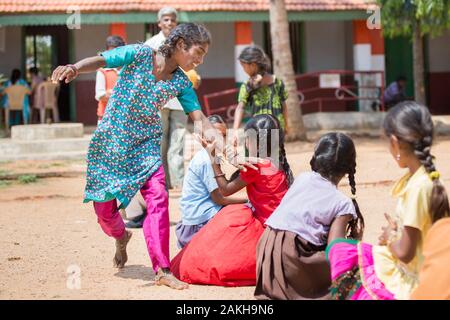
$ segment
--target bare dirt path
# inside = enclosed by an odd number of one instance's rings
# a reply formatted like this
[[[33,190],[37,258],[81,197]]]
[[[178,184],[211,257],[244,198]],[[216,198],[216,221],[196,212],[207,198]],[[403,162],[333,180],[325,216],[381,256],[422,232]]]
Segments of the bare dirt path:
[[[189,290],[181,292],[153,285],[153,275],[141,230],[135,230],[129,246],[129,261],[126,268],[121,271],[112,268],[112,258],[114,250],[114,241],[103,234],[97,223],[91,204],[82,204],[84,176],[80,174],[73,177],[39,179],[35,182],[27,184],[12,181],[0,184],[0,282],[0,299],[253,299],[253,287],[229,288],[202,286],[190,286]],[[358,165],[356,178],[358,200],[366,220],[365,241],[376,242],[380,228],[384,223],[383,212],[393,212],[396,201],[388,195],[394,180],[402,176],[403,171],[397,168],[384,142],[380,140],[357,139]],[[313,145],[308,143],[296,143],[287,145],[288,158],[295,175],[308,169]],[[450,190],[450,139],[439,139],[433,150],[447,189]],[[25,172],[40,166],[41,171],[53,170],[50,162],[14,162],[0,165],[0,173]],[[170,220],[175,224],[179,219],[178,194],[170,194]],[[80,271],[81,289],[69,289],[66,282],[71,279],[67,272]],[[73,165],[76,171],[83,167],[83,162],[67,163],[59,162],[53,166],[67,171]],[[175,243],[174,225],[171,229],[171,255],[178,253]],[[343,181],[342,190],[349,192],[347,181]]]

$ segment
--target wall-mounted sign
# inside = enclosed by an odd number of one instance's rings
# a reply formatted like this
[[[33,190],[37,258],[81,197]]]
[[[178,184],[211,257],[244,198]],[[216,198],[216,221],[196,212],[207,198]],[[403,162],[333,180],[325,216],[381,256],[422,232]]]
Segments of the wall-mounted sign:
[[[320,77],[319,82],[320,80],[320,88],[337,88],[341,87],[341,82],[340,75],[338,74],[321,74]]]

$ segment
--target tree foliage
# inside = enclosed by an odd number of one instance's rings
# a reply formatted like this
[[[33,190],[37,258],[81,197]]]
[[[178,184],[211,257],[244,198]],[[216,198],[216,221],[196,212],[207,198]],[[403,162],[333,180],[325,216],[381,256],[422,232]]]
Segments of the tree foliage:
[[[406,36],[411,38],[413,36],[415,27],[418,25],[422,36],[428,34],[435,36],[441,34],[445,29],[450,28],[450,0],[376,0],[381,8],[382,23],[385,34],[390,37],[401,36]]]

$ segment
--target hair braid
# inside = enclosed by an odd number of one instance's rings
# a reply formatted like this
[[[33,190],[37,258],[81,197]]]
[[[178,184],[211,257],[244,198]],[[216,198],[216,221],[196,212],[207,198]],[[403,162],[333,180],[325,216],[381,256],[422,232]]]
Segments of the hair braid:
[[[431,174],[437,172],[434,162],[434,158],[431,153],[431,148],[433,141],[434,125],[429,110],[425,107],[415,102],[407,101],[397,105],[388,112],[384,122],[384,131],[387,136],[393,135],[400,141],[410,146],[414,154],[423,166],[432,180],[433,184],[430,202],[430,215],[433,223],[442,218],[450,215],[450,210],[448,196],[444,187],[439,179],[439,174]]]
[[[291,186],[294,181],[294,177],[291,169],[289,164],[287,160],[284,144],[284,140],[283,137],[280,137],[279,156],[280,165],[281,165],[285,174],[287,181],[288,188]],[[280,134],[281,135],[285,135],[281,132]]]
[[[348,174],[349,184],[351,188],[351,192],[353,196],[352,201],[358,218],[352,220],[349,224],[347,230],[350,237],[357,239],[362,239],[363,231],[364,231],[365,223],[364,218],[360,210],[359,205],[356,199],[356,184],[354,175],[356,170],[355,171],[356,163]]]

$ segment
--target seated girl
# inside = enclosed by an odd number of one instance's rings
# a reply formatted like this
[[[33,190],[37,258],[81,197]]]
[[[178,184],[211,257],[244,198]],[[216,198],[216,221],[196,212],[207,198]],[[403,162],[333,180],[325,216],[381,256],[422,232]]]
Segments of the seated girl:
[[[172,261],[173,270],[176,277],[189,283],[228,286],[250,286],[255,284],[256,278],[256,245],[265,228],[265,222],[279,204],[287,191],[293,179],[291,171],[285,155],[283,137],[283,133],[277,119],[271,115],[259,115],[252,118],[245,127],[247,153],[260,158],[255,163],[254,169],[242,169],[238,177],[232,181],[227,180],[215,160],[211,161],[213,169],[220,193],[224,196],[229,196],[246,187],[250,203],[230,205],[221,210],[193,237],[191,241]],[[214,160],[214,143],[207,143],[203,140],[204,144],[210,152]]]
[[[440,181],[430,152],[433,140],[433,123],[428,109],[414,102],[402,102],[389,111],[384,122],[384,130],[390,144],[390,151],[399,167],[408,169],[408,173],[395,184],[392,194],[399,199],[394,218],[385,214],[388,223],[379,239],[379,245],[375,246],[355,241],[337,239],[328,245],[327,254],[331,267],[333,298],[338,299],[365,300],[377,300],[408,299],[418,283],[418,274],[423,261],[423,241],[433,223],[449,215],[449,205],[445,189]]]
[[[205,148],[196,153],[190,163],[184,180],[180,205],[182,220],[177,224],[175,232],[178,240],[177,244],[182,249],[202,227],[224,206],[231,204],[246,203],[248,199],[242,198],[238,198],[224,197],[220,192],[216,181],[214,175],[209,155]],[[213,115],[207,118],[215,129],[225,138],[227,128],[223,119],[217,115]]]
[[[324,299],[329,298],[329,288],[331,281],[329,266],[325,258],[325,250],[327,243],[336,238],[346,237],[349,230],[351,236],[359,236],[362,232],[364,222],[355,199],[351,199],[338,190],[337,185],[347,174],[353,196],[356,192],[355,183],[356,153],[353,141],[346,135],[339,133],[330,133],[320,138],[311,161],[312,172],[303,173],[296,179],[278,207],[266,223],[267,227],[258,244],[257,251],[257,282],[254,296],[259,299]]]

